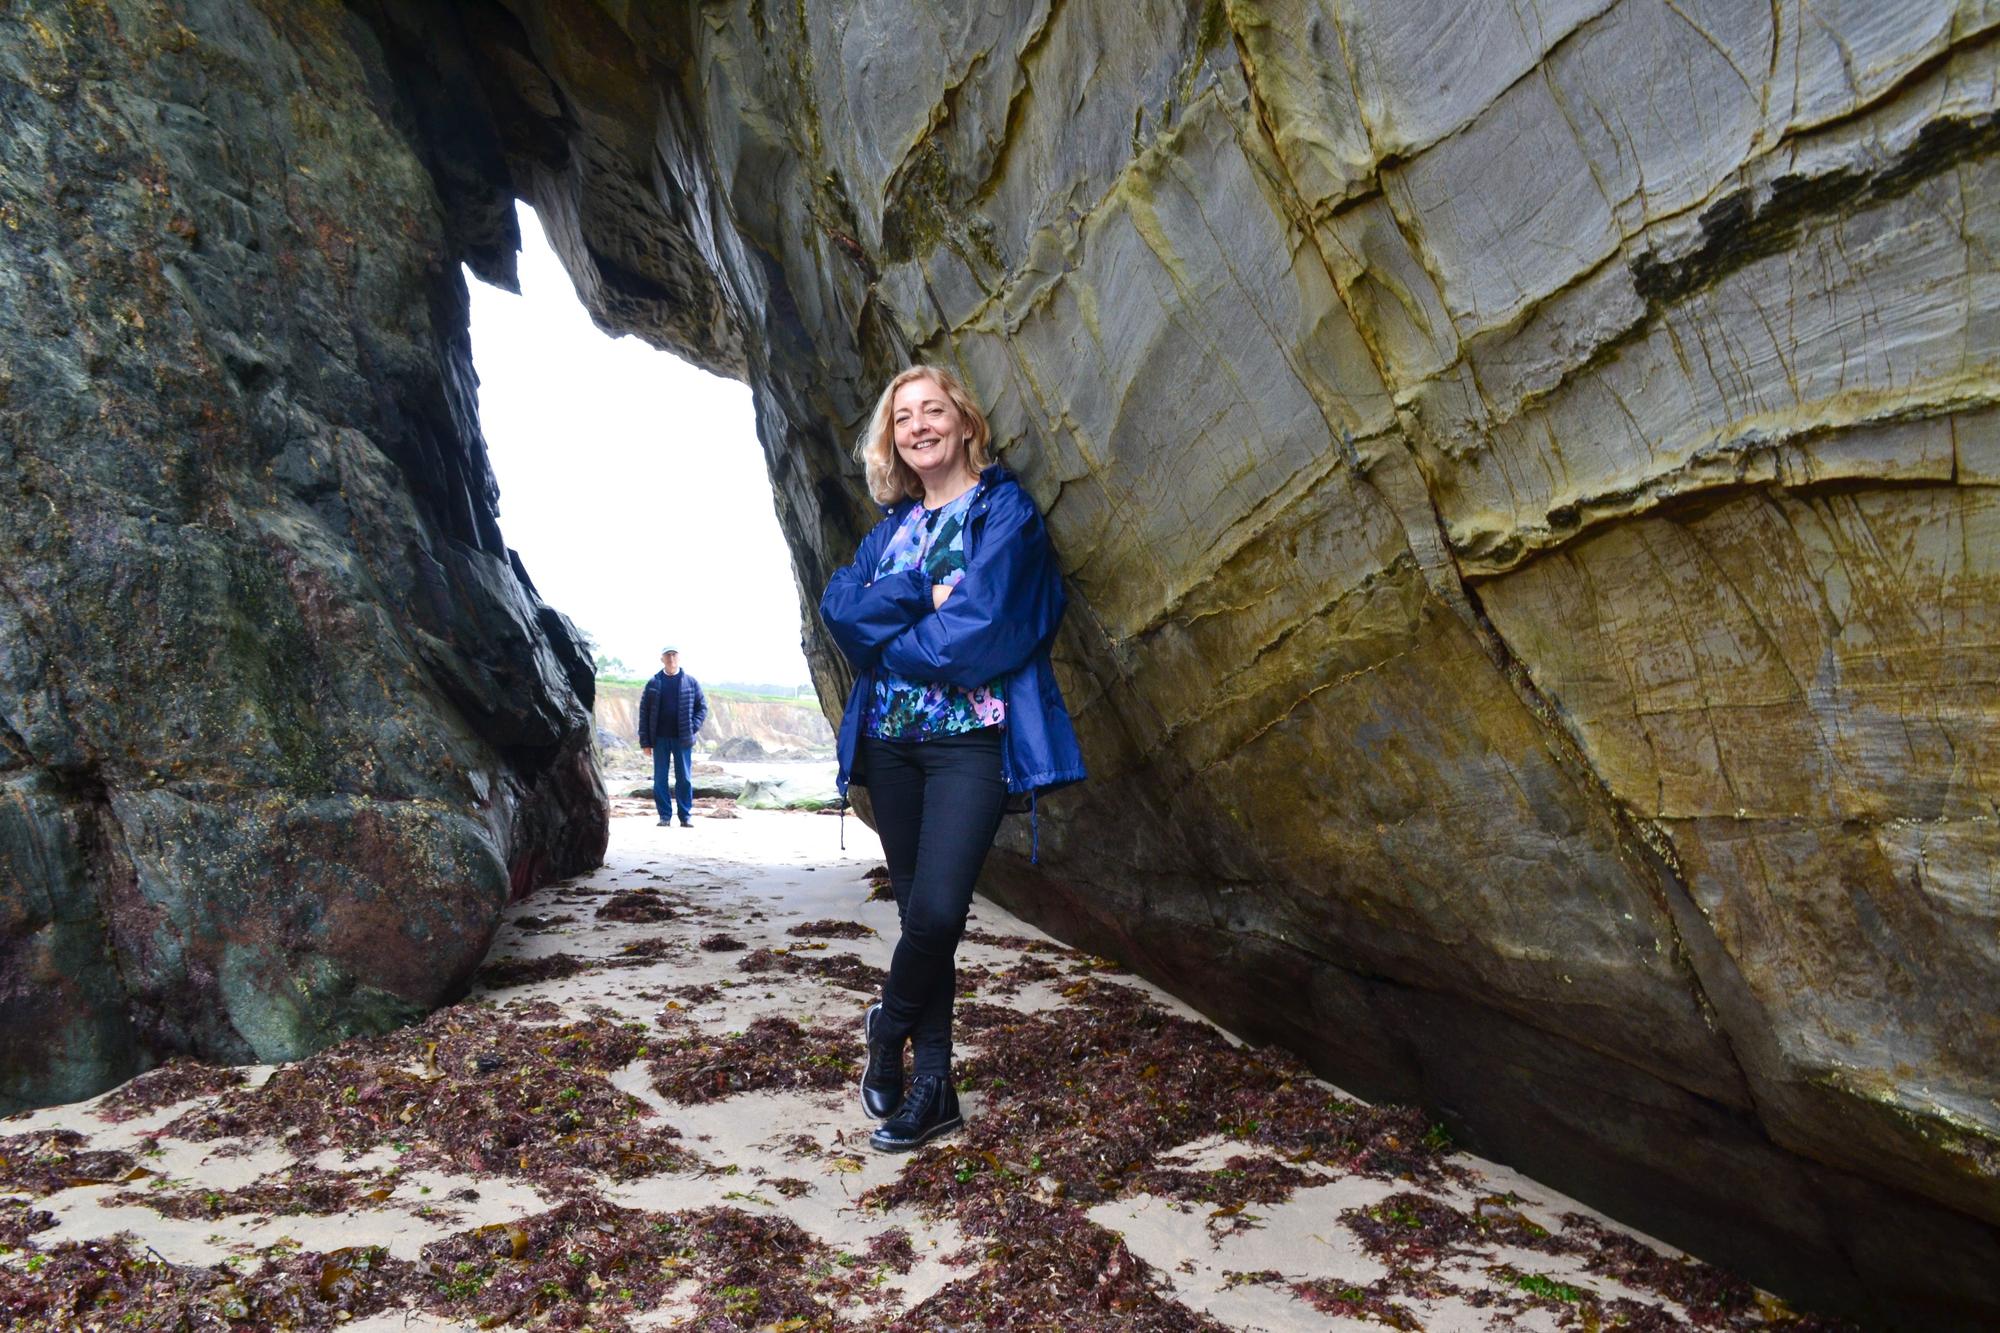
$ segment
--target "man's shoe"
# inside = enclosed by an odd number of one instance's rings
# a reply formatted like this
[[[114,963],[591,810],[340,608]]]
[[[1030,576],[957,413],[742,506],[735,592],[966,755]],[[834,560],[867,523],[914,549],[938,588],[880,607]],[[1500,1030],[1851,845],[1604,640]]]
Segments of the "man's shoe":
[[[943,1134],[959,1129],[963,1122],[955,1089],[947,1078],[932,1074],[920,1074],[912,1078],[907,1095],[897,1113],[871,1134],[870,1145],[878,1151],[907,1151]]]
[[[671,821],[666,818],[659,818],[657,822],[656,826],[663,827],[671,826]]]
[[[861,1099],[864,1111],[870,1118],[882,1120],[894,1115],[903,1099],[902,1043],[877,1042],[874,1034],[881,1015],[881,1003],[870,1004],[864,1018],[864,1038],[867,1055],[861,1082]]]
[[[679,820],[679,826],[685,828],[692,828],[692,823],[690,818],[684,817]]]

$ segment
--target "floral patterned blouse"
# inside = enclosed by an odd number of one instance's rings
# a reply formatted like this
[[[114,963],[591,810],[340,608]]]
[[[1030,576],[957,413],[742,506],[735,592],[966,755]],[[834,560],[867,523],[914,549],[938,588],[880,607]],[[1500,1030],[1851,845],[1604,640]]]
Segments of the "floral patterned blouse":
[[[913,681],[885,671],[877,673],[866,721],[867,733],[879,739],[910,742],[963,733],[1002,723],[1006,712],[1001,681],[968,690],[948,683]],[[965,575],[964,522],[977,487],[933,511],[920,504],[913,506],[885,548],[875,571],[875,578],[922,568],[932,584],[955,586]]]

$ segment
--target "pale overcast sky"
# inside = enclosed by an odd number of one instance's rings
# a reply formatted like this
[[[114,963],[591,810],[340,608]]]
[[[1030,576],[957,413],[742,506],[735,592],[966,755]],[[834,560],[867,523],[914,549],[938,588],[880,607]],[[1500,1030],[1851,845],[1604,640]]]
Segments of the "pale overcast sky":
[[[658,653],[668,640],[680,647],[685,667],[703,681],[791,684],[809,680],[799,645],[799,603],[773,504],[746,386],[710,375],[633,337],[610,339],[593,325],[530,209],[521,206],[520,297],[471,278],[471,337],[480,384],[481,421],[500,488],[500,528],[545,599],[642,675],[658,668]]]

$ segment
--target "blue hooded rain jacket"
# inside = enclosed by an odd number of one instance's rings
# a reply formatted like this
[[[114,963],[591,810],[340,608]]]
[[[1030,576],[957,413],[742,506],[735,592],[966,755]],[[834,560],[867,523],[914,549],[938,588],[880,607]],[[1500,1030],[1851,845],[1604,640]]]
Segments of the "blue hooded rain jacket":
[[[820,616],[857,673],[838,733],[839,787],[844,798],[854,769],[863,721],[878,667],[911,680],[946,682],[970,689],[997,680],[1004,681],[1003,770],[1009,792],[1033,794],[1084,779],[1086,773],[1075,733],[1050,667],[1049,650],[1066,606],[1066,596],[1040,512],[1010,472],[998,464],[982,471],[964,528],[967,571],[942,608],[934,608],[930,581],[921,568],[874,579],[881,553],[915,500],[901,500],[863,540],[853,562],[833,575],[820,602]]]

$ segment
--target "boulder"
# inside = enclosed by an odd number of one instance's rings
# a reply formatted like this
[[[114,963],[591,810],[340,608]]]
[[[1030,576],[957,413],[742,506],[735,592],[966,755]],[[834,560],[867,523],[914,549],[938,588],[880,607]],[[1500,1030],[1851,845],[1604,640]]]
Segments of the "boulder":
[[[347,1035],[402,1023],[462,991],[511,896],[598,863],[606,840],[605,798],[591,762],[590,667],[573,626],[541,600],[502,540],[474,402],[460,261],[509,282],[516,241],[503,179],[432,175],[443,156],[474,164],[495,145],[432,118],[468,88],[462,64],[405,103],[383,101],[384,49],[359,21],[238,5],[33,4],[0,14],[0,478],[0,867],[0,1111],[91,1095],[176,1052],[216,1061],[289,1060]]]
[[[770,757],[764,746],[754,738],[742,735],[725,737],[716,742],[708,752],[714,759],[727,761],[764,760]]]
[[[692,780],[692,790],[697,797],[736,799],[742,797],[747,785],[746,780],[735,775],[724,773],[710,774],[696,774]]]
[[[840,798],[831,770],[816,766],[779,776],[747,779],[736,799],[738,805],[745,808],[767,810],[819,810],[833,806]]]
[[[691,785],[693,796],[698,797],[735,799],[741,795],[746,785],[744,779],[729,774],[717,772],[705,774],[699,771],[702,766],[696,766],[696,771],[692,777]],[[628,798],[653,799],[655,792],[655,787],[651,783],[632,787],[624,793]]]

